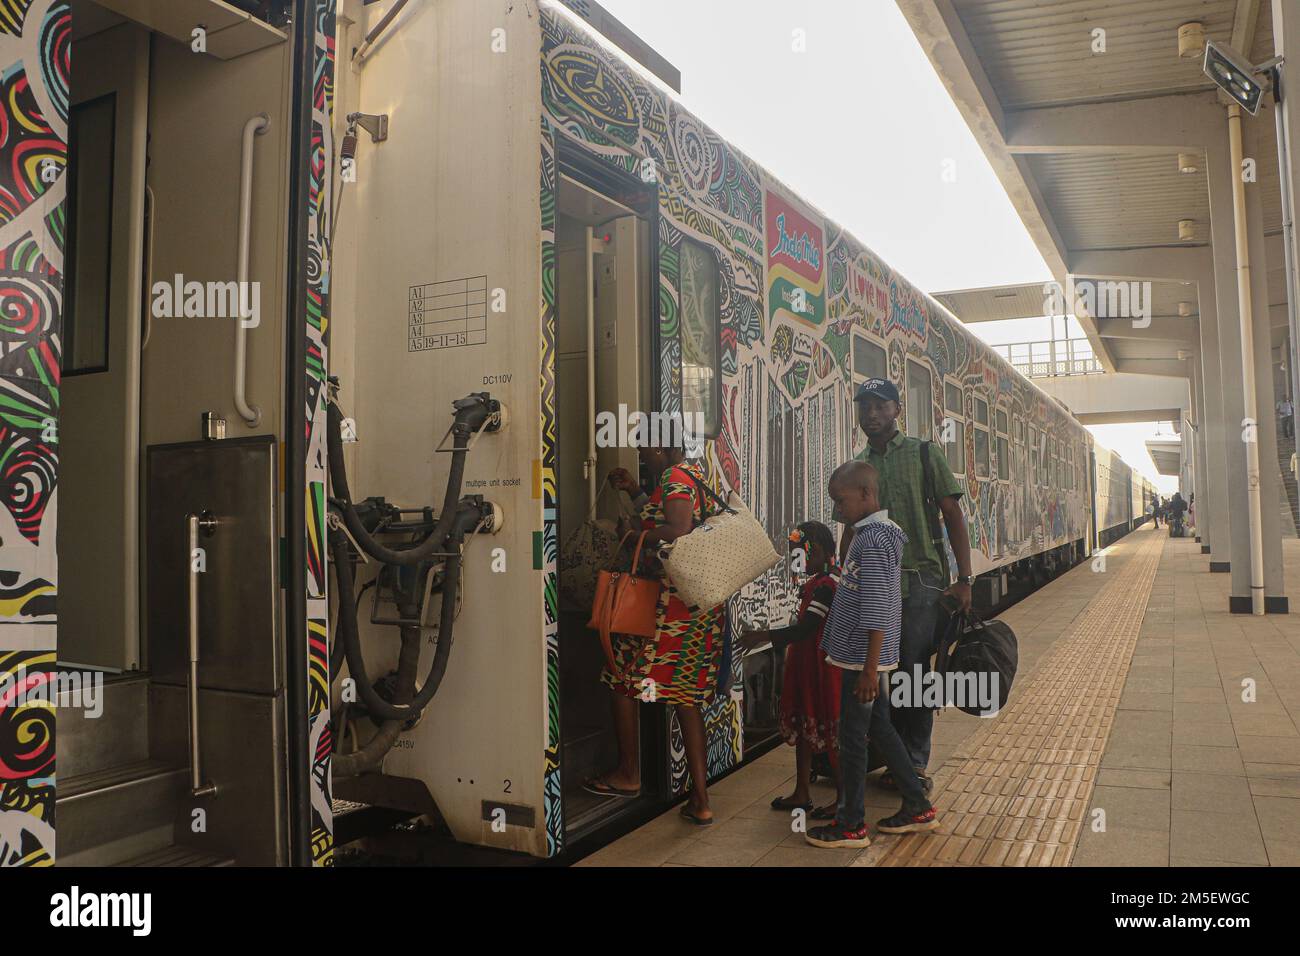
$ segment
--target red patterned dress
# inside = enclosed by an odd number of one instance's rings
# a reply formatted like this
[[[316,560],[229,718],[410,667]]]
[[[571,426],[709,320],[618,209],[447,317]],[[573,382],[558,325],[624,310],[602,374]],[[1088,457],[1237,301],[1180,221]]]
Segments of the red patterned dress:
[[[657,610],[657,630],[653,639],[612,634],[616,672],[604,668],[600,680],[616,691],[642,701],[701,706],[711,702],[718,682],[723,648],[724,605],[693,614],[679,598],[665,573]],[[689,471],[702,484],[705,478],[696,464],[685,463],[667,468],[641,512],[642,531],[665,525],[664,503],[671,500],[690,500],[695,524],[707,513],[702,493],[685,472]]]
[[[770,631],[774,646],[789,645],[785,665],[780,707],[780,726],[783,738],[790,746],[803,739],[814,753],[827,752],[833,766],[837,764],[841,683],[841,669],[828,664],[820,647],[822,634],[839,579],[837,572],[821,572],[812,577],[801,587],[797,624]]]

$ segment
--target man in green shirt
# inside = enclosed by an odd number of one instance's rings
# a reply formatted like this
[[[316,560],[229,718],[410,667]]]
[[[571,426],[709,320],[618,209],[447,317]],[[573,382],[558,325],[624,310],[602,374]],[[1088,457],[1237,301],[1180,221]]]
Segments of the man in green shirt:
[[[953,610],[970,610],[972,577],[968,531],[959,502],[963,494],[940,447],[902,434],[896,426],[901,407],[898,389],[886,379],[871,379],[855,395],[859,425],[868,438],[868,447],[857,458],[873,465],[879,474],[880,505],[908,536],[902,559],[903,612],[899,670],[916,682],[931,669],[940,596],[945,596]],[[934,712],[926,707],[892,708],[893,721],[927,789],[930,783],[925,773],[930,757]],[[935,508],[942,516],[957,563],[958,579],[951,584],[941,532],[936,533]],[[929,492],[934,498],[927,504],[927,483],[924,468],[929,471]],[[845,544],[852,536],[845,533]]]

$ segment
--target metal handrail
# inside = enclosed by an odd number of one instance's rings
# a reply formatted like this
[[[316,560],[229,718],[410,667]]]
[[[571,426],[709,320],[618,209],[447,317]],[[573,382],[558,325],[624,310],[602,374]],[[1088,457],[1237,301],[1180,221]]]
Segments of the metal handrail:
[[[215,532],[218,521],[206,511],[200,515],[191,513],[187,517],[189,549],[186,557],[188,570],[188,611],[189,667],[188,681],[189,757],[192,796],[198,797],[215,795],[217,789],[215,785],[202,779],[198,698],[199,628],[198,584],[200,572],[196,566],[195,557],[198,551],[200,533],[210,538]]]
[[[236,324],[236,362],[234,400],[237,411],[250,427],[257,427],[261,418],[261,408],[249,405],[246,395],[247,342],[248,329],[242,307],[248,300],[247,292],[251,236],[253,143],[256,135],[264,134],[270,126],[269,117],[263,113],[249,119],[244,126],[241,143],[241,164],[238,247],[237,258],[237,291],[240,315]]]

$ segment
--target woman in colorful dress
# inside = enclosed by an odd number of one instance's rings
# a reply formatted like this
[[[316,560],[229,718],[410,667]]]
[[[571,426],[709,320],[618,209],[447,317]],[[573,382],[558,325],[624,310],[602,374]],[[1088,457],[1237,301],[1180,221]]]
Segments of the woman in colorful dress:
[[[780,705],[780,726],[783,738],[796,749],[796,788],[790,796],[774,798],[770,806],[775,810],[787,811],[799,809],[811,814],[812,819],[834,819],[839,797],[838,746],[841,670],[827,663],[820,648],[821,638],[839,579],[835,561],[836,548],[832,531],[821,522],[804,522],[789,537],[791,553],[799,557],[808,576],[801,589],[798,614],[795,623],[777,629],[749,631],[741,639],[747,651],[770,641],[778,653],[787,648]],[[836,779],[837,801],[814,810],[810,786],[814,754],[827,753]]]
[[[681,601],[661,567],[656,567],[663,584],[657,607],[657,627],[653,639],[613,634],[615,670],[604,668],[600,680],[611,689],[620,761],[613,771],[587,782],[584,788],[597,795],[632,798],[640,795],[637,703],[665,703],[675,707],[681,728],[692,785],[689,799],[680,812],[687,821],[702,827],[714,823],[707,792],[707,749],[703,710],[712,700],[718,683],[723,649],[724,605],[694,613]],[[696,464],[686,462],[682,447],[641,447],[638,455],[648,474],[659,476],[650,494],[646,497],[628,470],[616,468],[609,476],[611,485],[632,495],[638,508],[647,548],[688,535],[707,513],[706,498],[700,487],[706,479]],[[635,545],[636,535],[627,544]]]

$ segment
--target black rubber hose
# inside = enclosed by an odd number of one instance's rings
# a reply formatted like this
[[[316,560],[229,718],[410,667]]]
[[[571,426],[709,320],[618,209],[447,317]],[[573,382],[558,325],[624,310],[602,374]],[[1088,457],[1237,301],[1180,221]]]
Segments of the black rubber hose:
[[[457,592],[459,588],[462,560],[458,552],[448,558],[442,588],[442,604],[438,639],[434,659],[423,685],[409,704],[399,706],[384,700],[373,687],[366,672],[357,623],[357,614],[347,536],[337,532],[329,536],[335,566],[340,599],[340,629],[346,644],[346,657],[351,678],[356,682],[359,695],[372,715],[382,720],[408,720],[419,715],[437,691],[446,671],[451,648]]]
[[[338,675],[341,671],[345,656],[346,644],[341,637],[338,625],[339,615],[336,608],[335,623],[331,633],[334,637],[330,653],[330,675]],[[362,586],[357,595],[356,602],[359,611],[362,599],[368,590],[376,585],[377,578]]]
[[[351,753],[335,755],[332,760],[331,771],[335,778],[351,777],[376,769],[395,743],[409,720],[387,720],[382,723],[373,737],[360,749]],[[394,702],[399,705],[409,703],[413,697],[421,647],[421,629],[417,626],[402,626],[401,631],[401,646],[394,689]]]
[[[330,627],[330,632],[334,637],[334,643],[330,645],[329,654],[329,669],[331,682],[343,671],[343,653],[347,646],[339,635],[338,624],[339,613],[338,608],[344,605],[340,600],[334,610],[334,627]],[[362,585],[360,591],[356,593],[356,610],[361,611],[361,598],[365,597],[365,593],[377,583],[377,578]]]
[[[341,435],[342,414],[332,401],[327,406],[328,417],[327,440],[331,496],[347,528],[359,546],[371,557],[385,564],[408,566],[424,563],[435,553],[444,549],[455,518],[465,471],[468,444],[473,434],[473,428],[463,420],[459,412],[454,430],[452,461],[442,511],[433,530],[425,541],[411,550],[397,551],[388,548],[376,541],[363,524],[353,505],[344,462]]]

